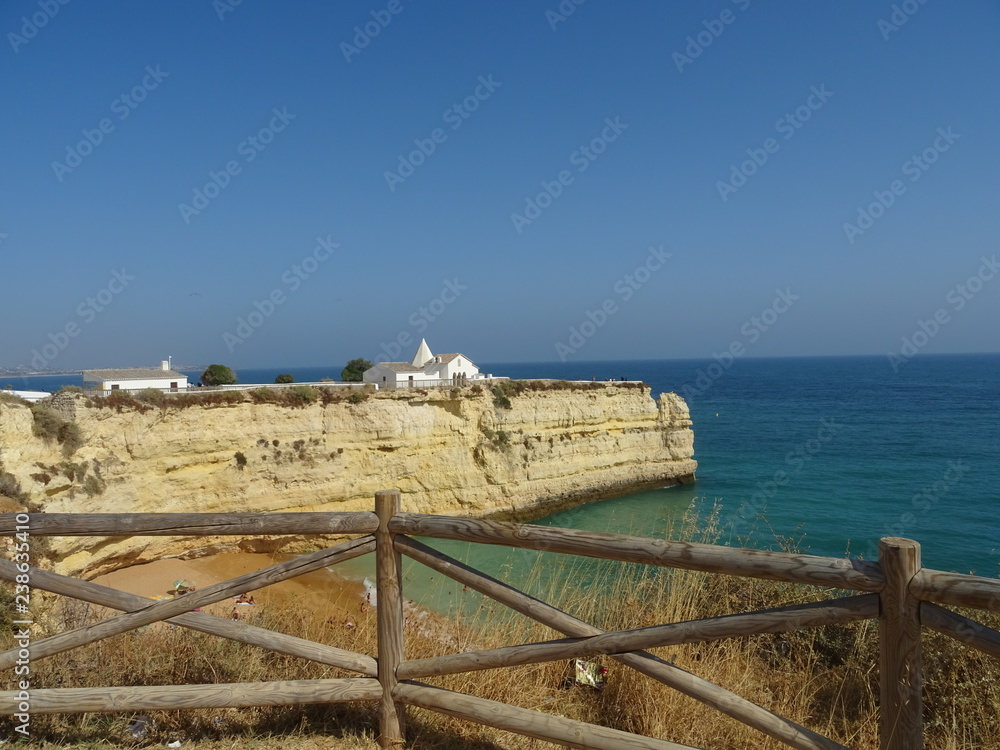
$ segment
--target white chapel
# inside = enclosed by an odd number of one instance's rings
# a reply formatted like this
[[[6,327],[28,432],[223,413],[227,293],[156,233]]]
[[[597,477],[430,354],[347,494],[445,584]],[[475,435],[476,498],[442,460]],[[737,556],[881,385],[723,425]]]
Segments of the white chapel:
[[[485,378],[470,358],[460,353],[453,353],[433,355],[424,338],[420,344],[411,362],[384,362],[376,364],[362,374],[364,382],[377,384],[380,389],[391,389],[413,387],[425,387],[445,385],[461,385],[470,380],[477,380]]]

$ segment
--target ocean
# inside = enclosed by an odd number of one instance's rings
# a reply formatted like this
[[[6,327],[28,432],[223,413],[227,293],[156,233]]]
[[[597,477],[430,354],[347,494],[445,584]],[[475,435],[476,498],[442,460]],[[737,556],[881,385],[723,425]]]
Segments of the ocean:
[[[776,549],[789,542],[809,554],[875,557],[875,545],[881,536],[904,536],[921,542],[924,566],[994,577],[1000,568],[1000,355],[919,355],[893,370],[886,357],[738,359],[726,367],[715,361],[662,360],[564,363],[485,363],[480,370],[514,378],[617,379],[644,380],[654,392],[675,391],[687,398],[693,419],[697,481],[689,485],[642,492],[589,504],[541,519],[536,523],[660,537],[693,506],[702,513],[719,512],[721,543]],[[465,544],[435,541],[434,545],[495,575],[505,572],[517,578],[538,561],[538,555],[497,547],[471,549]],[[414,563],[408,567],[408,596],[441,611],[458,598],[455,587],[436,588]],[[64,383],[80,384],[78,377],[0,379],[0,385],[56,390]],[[339,378],[339,366],[287,369],[300,381]],[[238,370],[240,382],[270,383],[281,370]],[[371,575],[367,562],[351,561],[347,573],[360,579]]]

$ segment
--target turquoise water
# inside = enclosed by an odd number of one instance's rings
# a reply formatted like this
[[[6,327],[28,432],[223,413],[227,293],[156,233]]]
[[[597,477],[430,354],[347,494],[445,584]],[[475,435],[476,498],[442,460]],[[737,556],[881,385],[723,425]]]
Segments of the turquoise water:
[[[717,499],[734,537],[748,536],[759,546],[773,546],[773,535],[758,518],[758,512],[778,534],[798,538],[814,554],[871,556],[872,545],[885,535],[907,536],[921,542],[925,565],[993,576],[999,572],[1000,522],[1000,355],[918,356],[894,373],[885,357],[762,359],[738,361],[697,396],[690,390],[709,363],[678,361],[592,364],[596,377],[623,375],[648,381],[655,391],[687,392],[694,423],[698,479],[694,485],[660,492],[662,507],[676,509],[697,498]],[[663,524],[644,492],[572,515],[582,529],[605,523],[608,530],[644,529],[654,531]],[[506,367],[512,376],[521,376],[536,366]],[[586,377],[588,366],[576,367]]]
[[[995,576],[1000,572],[1000,355],[918,356],[894,373],[885,357],[868,357],[737,360],[727,371],[707,361],[656,361],[560,363],[489,363],[482,370],[518,378],[606,379],[624,376],[651,384],[654,394],[671,390],[687,395],[694,423],[698,478],[693,485],[639,493],[587,505],[542,519],[538,523],[658,537],[694,503],[706,508],[718,503],[724,542],[776,548],[775,535],[797,539],[800,547],[814,554],[874,557],[873,546],[882,535],[906,536],[922,543],[925,566]],[[465,544],[434,542],[436,546],[493,574],[508,573],[518,581],[534,563],[538,554],[484,546],[474,550]],[[406,594],[440,610],[461,602],[462,608],[475,608],[477,598],[455,587],[440,588],[413,563]],[[336,367],[292,369],[299,381],[339,376]],[[15,381],[15,388],[59,388],[59,377]],[[239,371],[242,382],[271,382],[279,370]],[[349,573],[360,578],[371,574],[366,562],[352,566]],[[584,564],[578,576],[585,582],[594,573]]]
[[[921,542],[925,566],[991,576],[1000,574],[1000,355],[918,356],[895,373],[884,357],[740,360],[696,395],[691,390],[709,362],[661,361],[568,364],[488,364],[490,371],[515,377],[603,378],[624,376],[649,382],[655,391],[687,392],[694,423],[698,479],[693,485],[643,492],[582,506],[538,520],[540,524],[659,537],[694,504],[705,514],[718,507],[723,543],[779,549],[778,537],[792,539],[801,550],[820,555],[877,557],[874,546],[881,536],[904,536]],[[493,575],[522,583],[535,567],[540,553],[435,540],[432,545]],[[479,607],[479,597],[446,584],[414,563],[407,563],[407,595],[441,611],[457,606],[468,611]],[[586,584],[597,574],[592,563],[583,562],[573,582]],[[349,572],[355,576],[371,576],[371,568],[359,561]],[[532,581],[529,590],[544,590],[547,581]],[[543,554],[543,571],[558,557]]]

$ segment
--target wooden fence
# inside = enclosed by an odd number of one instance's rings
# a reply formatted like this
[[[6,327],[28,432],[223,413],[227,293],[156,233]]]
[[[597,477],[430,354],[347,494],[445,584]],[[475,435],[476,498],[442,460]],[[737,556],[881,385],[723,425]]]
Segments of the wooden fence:
[[[97,584],[0,560],[0,578],[121,611],[120,615],[55,635],[0,654],[0,668],[11,669],[21,659],[40,660],[159,620],[358,673],[360,677],[252,683],[164,686],[38,689],[30,691],[30,713],[139,711],[378,700],[381,746],[399,745],[405,738],[405,705],[415,706],[571,747],[665,749],[681,745],[482,699],[417,682],[425,677],[604,654],[796,749],[830,750],[844,746],[643,651],[648,648],[794,630],[878,618],[880,651],[880,749],[913,750],[923,746],[921,627],[928,627],[1000,659],[1000,633],[939,605],[951,605],[1000,612],[1000,580],[922,569],[919,544],[902,538],[881,539],[878,562],[754,550],[538,526],[401,512],[399,491],[376,492],[374,513],[170,514],[0,514],[0,534],[27,533],[31,536],[171,536],[355,534],[359,538],[158,603]],[[859,595],[767,610],[607,633],[417,541],[415,536],[490,544],[857,591]],[[192,610],[370,552],[376,555],[377,655],[360,654]],[[407,556],[563,634],[567,639],[405,661],[401,555]],[[0,711],[17,716],[24,697],[13,691],[0,692]]]

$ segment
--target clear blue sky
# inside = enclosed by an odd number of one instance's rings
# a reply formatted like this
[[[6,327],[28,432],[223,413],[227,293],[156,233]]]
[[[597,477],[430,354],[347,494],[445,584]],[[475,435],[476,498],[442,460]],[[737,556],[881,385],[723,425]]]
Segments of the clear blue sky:
[[[997,351],[1000,316],[1000,272],[982,264],[999,252],[1000,4],[992,0],[913,1],[894,4],[869,0],[652,2],[388,2],[109,2],[6,0],[0,4],[0,75],[4,92],[0,218],[0,366],[29,365],[35,352],[59,369],[150,365],[170,354],[183,363],[224,362],[238,367],[329,364],[360,356],[375,360],[400,334],[485,361],[707,357],[739,343],[749,356],[887,354],[925,327],[935,332],[917,339],[925,352]],[[858,216],[881,196],[869,219]]]

